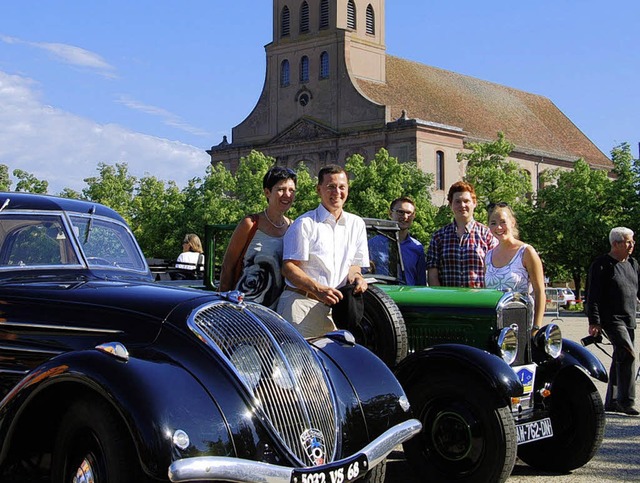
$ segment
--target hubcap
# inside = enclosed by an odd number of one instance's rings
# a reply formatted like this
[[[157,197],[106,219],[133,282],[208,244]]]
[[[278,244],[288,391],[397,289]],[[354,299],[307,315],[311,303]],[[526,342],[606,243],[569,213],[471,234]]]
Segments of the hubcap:
[[[434,449],[445,459],[451,461],[458,461],[468,457],[472,444],[472,437],[471,430],[464,418],[454,412],[442,412],[435,417],[432,432],[432,438]]]
[[[95,483],[95,472],[93,463],[93,459],[88,454],[83,460],[77,469],[74,477],[71,483]]]

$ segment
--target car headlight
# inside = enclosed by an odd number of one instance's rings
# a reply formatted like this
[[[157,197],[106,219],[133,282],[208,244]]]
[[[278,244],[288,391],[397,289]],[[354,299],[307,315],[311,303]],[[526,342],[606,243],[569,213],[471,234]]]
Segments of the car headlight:
[[[499,333],[497,341],[498,349],[502,358],[507,364],[511,365],[514,361],[517,355],[518,347],[518,339],[516,330],[511,327],[504,327]]]
[[[544,349],[547,354],[553,358],[557,358],[561,354],[562,348],[562,336],[561,331],[558,325],[552,323],[547,325],[541,330],[544,344]]]
[[[231,354],[230,359],[237,372],[247,385],[252,391],[255,389],[259,382],[261,374],[261,366],[259,354],[256,348],[249,344],[242,344],[235,348]]]

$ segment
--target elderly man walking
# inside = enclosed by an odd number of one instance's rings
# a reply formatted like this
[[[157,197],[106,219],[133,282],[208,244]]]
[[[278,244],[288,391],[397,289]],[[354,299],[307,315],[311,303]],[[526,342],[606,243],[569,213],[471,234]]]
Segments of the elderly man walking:
[[[589,334],[597,337],[603,330],[613,346],[613,355],[605,401],[605,410],[636,416],[640,414],[634,406],[635,398],[635,362],[634,337],[636,322],[637,299],[640,295],[640,270],[638,262],[631,257],[635,244],[633,231],[625,227],[612,228],[609,237],[611,249],[608,253],[597,258],[592,264],[589,271],[587,301],[587,309],[589,321]]]

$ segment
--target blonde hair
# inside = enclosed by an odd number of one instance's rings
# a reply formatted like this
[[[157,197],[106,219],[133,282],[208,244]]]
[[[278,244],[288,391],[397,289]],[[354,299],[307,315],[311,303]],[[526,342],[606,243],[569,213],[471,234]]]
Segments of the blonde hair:
[[[195,234],[191,233],[185,235],[183,243],[189,244],[189,251],[193,252],[202,253],[204,252],[200,238]]]
[[[505,202],[500,202],[496,203],[493,203],[488,206],[488,221],[489,221],[494,212],[498,210],[504,210],[512,219],[514,223],[512,230],[513,235],[515,239],[519,239],[519,231],[518,226],[517,219],[514,212],[510,206]]]

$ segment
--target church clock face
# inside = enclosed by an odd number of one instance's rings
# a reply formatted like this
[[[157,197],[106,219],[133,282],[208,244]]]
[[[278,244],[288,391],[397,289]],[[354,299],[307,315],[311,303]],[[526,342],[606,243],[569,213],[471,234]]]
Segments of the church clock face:
[[[308,94],[306,93],[304,93],[299,96],[299,104],[303,107],[304,107],[309,103],[310,99]]]

